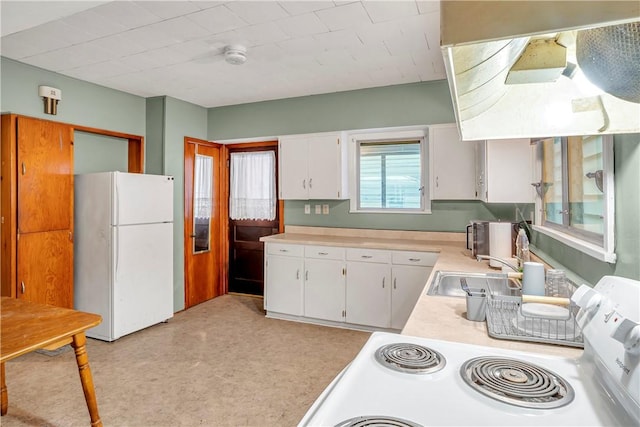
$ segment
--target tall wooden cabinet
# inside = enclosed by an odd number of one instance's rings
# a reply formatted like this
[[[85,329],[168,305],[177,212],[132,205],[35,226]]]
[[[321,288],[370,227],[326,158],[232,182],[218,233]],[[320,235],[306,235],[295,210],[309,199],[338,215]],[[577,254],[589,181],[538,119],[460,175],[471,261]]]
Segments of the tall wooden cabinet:
[[[2,197],[1,215],[2,223],[2,271],[2,295],[17,297],[31,301],[64,307],[73,308],[73,129],[70,125],[49,121],[8,114],[2,116],[2,147],[1,151]]]

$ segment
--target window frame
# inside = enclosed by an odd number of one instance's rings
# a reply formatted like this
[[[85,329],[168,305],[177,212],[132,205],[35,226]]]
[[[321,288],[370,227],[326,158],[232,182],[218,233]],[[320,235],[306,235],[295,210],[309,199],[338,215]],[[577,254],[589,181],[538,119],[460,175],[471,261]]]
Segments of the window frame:
[[[407,128],[398,128],[383,130],[360,131],[347,135],[349,143],[349,178],[350,213],[378,213],[401,214],[431,214],[431,204],[430,191],[428,183],[429,163],[428,127],[424,126]],[[410,141],[420,141],[420,186],[422,190],[420,208],[363,208],[359,207],[360,191],[360,143],[384,143],[407,142]]]
[[[613,135],[595,135],[602,137],[603,173],[603,193],[604,197],[603,222],[603,232],[601,242],[598,234],[582,230],[574,226],[544,221],[545,206],[543,197],[536,192],[535,201],[536,211],[533,229],[595,258],[608,263],[615,263],[617,258],[615,251],[615,197],[614,172]],[[567,137],[554,137],[562,139],[561,158],[563,172],[563,210],[569,208],[568,201],[569,194],[568,171]],[[542,141],[549,138],[541,138],[537,140],[536,154],[535,183],[540,184],[542,180],[543,156]],[[563,224],[570,214],[563,215]]]

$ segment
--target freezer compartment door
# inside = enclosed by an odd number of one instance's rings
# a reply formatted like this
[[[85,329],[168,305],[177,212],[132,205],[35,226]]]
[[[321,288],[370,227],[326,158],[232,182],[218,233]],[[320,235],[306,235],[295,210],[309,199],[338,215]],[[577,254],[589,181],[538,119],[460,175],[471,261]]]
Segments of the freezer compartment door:
[[[114,250],[113,317],[113,340],[120,337],[166,320],[173,316],[173,225],[169,223],[151,224],[113,227]]]
[[[114,172],[113,190],[115,199],[113,217],[113,225],[147,224],[173,221],[173,190],[174,182],[173,177],[169,176],[141,174]]]

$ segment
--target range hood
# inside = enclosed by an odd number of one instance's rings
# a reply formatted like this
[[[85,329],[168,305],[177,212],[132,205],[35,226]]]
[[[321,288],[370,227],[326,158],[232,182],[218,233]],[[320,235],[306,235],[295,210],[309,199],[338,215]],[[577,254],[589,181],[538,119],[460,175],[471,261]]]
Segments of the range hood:
[[[607,134],[640,132],[640,1],[472,1],[442,0],[441,5],[441,46],[459,130],[463,140]],[[597,44],[611,33],[614,45]]]

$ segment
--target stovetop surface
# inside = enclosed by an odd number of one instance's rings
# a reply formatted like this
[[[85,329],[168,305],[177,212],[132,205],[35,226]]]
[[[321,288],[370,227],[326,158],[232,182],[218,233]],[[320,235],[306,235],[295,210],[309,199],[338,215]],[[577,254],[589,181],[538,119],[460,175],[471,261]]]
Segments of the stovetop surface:
[[[369,339],[353,362],[342,372],[316,401],[299,425],[304,426],[334,426],[346,420],[361,416],[384,416],[401,418],[420,425],[529,426],[596,426],[625,425],[632,424],[604,392],[590,372],[583,359],[573,359],[458,343],[380,332],[375,332]],[[576,394],[568,405],[552,409],[530,409],[511,405],[481,394],[466,384],[460,375],[461,366],[468,360],[480,356],[504,357],[522,360],[550,371],[561,377],[570,384]],[[442,354],[446,360],[444,368],[436,372],[424,374],[398,372],[383,366],[374,359],[377,348],[392,343],[413,343],[430,348]]]

